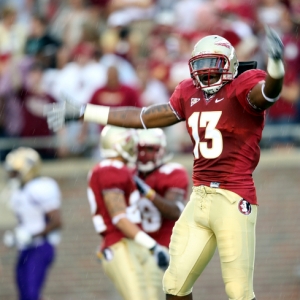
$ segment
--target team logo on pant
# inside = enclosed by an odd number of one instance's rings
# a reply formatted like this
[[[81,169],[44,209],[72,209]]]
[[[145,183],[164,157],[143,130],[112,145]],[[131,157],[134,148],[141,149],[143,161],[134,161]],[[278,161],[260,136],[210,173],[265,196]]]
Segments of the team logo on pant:
[[[245,215],[249,215],[251,212],[251,204],[247,201],[245,199],[241,199],[239,202],[238,207],[239,211],[243,214]]]

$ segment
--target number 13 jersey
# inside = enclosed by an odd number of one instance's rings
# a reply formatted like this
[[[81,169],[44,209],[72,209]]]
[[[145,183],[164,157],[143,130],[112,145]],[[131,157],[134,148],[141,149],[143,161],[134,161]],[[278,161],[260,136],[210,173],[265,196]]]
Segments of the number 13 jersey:
[[[169,103],[174,112],[180,120],[185,120],[187,129],[193,143],[194,166],[193,167],[193,182],[194,186],[202,185],[219,188],[227,189],[236,193],[247,200],[252,204],[257,204],[256,192],[252,176],[252,174],[259,161],[260,153],[259,143],[261,139],[265,116],[265,111],[255,109],[249,104],[248,97],[249,93],[257,83],[264,81],[266,73],[260,70],[250,70],[243,73],[237,78],[223,86],[218,92],[206,98],[204,92],[195,88],[191,79],[184,80],[178,85],[170,99]]]

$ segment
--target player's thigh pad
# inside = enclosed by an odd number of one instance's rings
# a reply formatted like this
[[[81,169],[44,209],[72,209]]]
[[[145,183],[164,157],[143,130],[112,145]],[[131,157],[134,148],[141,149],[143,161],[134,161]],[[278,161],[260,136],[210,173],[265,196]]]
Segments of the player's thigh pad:
[[[217,189],[218,196],[212,198],[211,211],[210,217],[211,227],[216,236],[221,265],[223,280],[225,285],[225,289],[229,299],[234,299],[249,300],[254,298],[253,283],[253,277],[255,253],[255,230],[257,215],[257,206],[247,202],[238,195],[230,191],[222,189]]]
[[[160,275],[158,272],[156,263],[149,250],[128,239],[124,239],[105,250],[105,251],[109,251],[108,259],[102,259],[102,263],[104,271],[106,274],[112,281],[124,300],[138,300],[143,299],[158,300],[159,289],[161,289],[161,284]]]
[[[181,216],[174,226],[171,238],[170,247],[170,265],[164,275],[163,282],[163,287],[166,294],[181,296],[191,294],[193,285],[211,259],[216,249],[216,240],[213,232],[209,227],[207,222],[209,217],[208,210],[202,210],[206,194],[193,191],[191,195],[190,199]]]

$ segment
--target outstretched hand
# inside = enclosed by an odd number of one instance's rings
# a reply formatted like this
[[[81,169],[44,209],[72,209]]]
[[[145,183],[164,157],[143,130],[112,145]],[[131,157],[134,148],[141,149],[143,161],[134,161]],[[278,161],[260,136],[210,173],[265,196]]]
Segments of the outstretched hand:
[[[55,132],[62,128],[67,121],[78,120],[81,118],[84,113],[85,106],[79,106],[72,103],[68,98],[64,97],[64,101],[57,103],[48,104],[44,106],[44,116],[46,116],[49,129],[53,130]]]
[[[266,36],[267,46],[267,50],[268,54],[272,59],[276,60],[280,60],[283,58],[284,46],[279,36],[274,29],[270,28],[269,26],[265,26]]]
[[[18,247],[22,248],[26,247],[32,243],[32,237],[30,233],[22,227],[17,227],[13,230],[8,230],[4,232],[3,239],[2,239],[5,246],[9,248],[17,246]]]

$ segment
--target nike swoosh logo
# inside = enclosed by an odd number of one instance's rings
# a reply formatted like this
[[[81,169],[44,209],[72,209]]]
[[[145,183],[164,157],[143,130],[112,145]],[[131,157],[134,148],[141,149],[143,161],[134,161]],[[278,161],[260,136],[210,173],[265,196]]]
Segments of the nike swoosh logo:
[[[216,99],[215,102],[216,103],[220,102],[224,100],[224,98],[220,98],[222,99]]]

